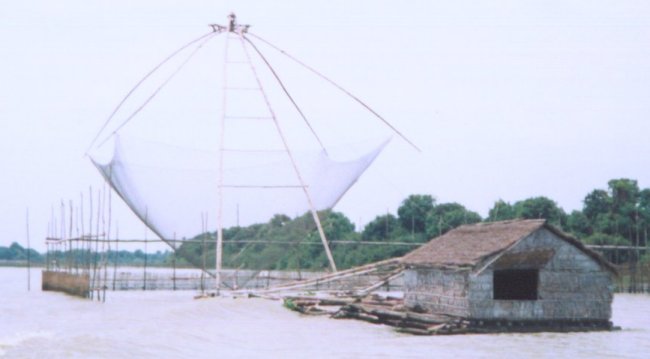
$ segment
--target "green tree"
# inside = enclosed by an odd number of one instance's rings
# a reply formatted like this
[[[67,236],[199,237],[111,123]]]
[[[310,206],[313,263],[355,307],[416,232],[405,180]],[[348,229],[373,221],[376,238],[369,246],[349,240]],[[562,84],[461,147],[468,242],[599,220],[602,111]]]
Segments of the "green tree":
[[[282,214],[275,214],[269,222],[270,227],[282,227],[292,220],[289,216]]]
[[[486,219],[488,221],[498,221],[514,219],[517,217],[515,210],[511,204],[500,199],[495,202],[495,203],[489,211],[488,216]]]
[[[593,229],[589,220],[585,214],[581,211],[574,210],[568,215],[567,220],[567,230],[575,235],[576,237],[580,238],[591,235],[593,233]]]
[[[360,241],[358,245],[339,246],[337,261],[341,261],[341,268],[347,268],[381,260],[393,257],[401,256],[413,248],[401,245],[372,245],[362,243],[364,242],[408,242],[412,241],[414,237],[409,234],[407,236],[405,231],[401,226],[398,218],[391,214],[386,214],[375,217],[375,219],[366,225],[360,235]],[[418,234],[417,239],[421,238]]]
[[[641,233],[640,238],[642,239],[638,245],[644,246],[648,246],[648,235],[650,231],[650,189],[646,189],[640,190],[638,204],[637,208],[639,217],[639,229]],[[646,256],[650,261],[650,252]]]
[[[612,204],[612,200],[607,191],[596,189],[589,193],[585,198],[583,202],[584,203],[583,210],[584,215],[590,220],[593,221],[599,216],[605,215],[610,213]]]
[[[583,213],[588,219],[593,232],[595,233],[600,232],[608,234],[612,234],[616,231],[612,230],[614,228],[612,216],[612,199],[608,192],[604,190],[596,189],[589,193],[584,200]]]
[[[414,233],[424,233],[426,226],[426,218],[428,213],[433,209],[435,201],[431,195],[411,195],[406,199],[404,200],[398,209],[398,215],[399,221],[402,227],[409,232]]]
[[[400,224],[397,217],[391,214],[379,215],[372,221],[367,224],[364,228],[361,235],[361,239],[365,241],[387,241],[400,235],[399,231],[400,229]]]
[[[614,222],[614,234],[619,234],[627,238],[630,242],[634,242],[637,226],[637,202],[639,198],[639,188],[636,180],[624,179],[611,179],[608,184],[611,193],[612,201],[611,209]]]
[[[437,205],[428,213],[426,221],[426,233],[428,237],[436,237],[441,235],[452,229],[464,224],[470,224],[480,222],[481,218],[479,214],[468,210],[463,206],[457,203],[446,203]]]
[[[566,223],[566,215],[563,209],[558,206],[555,201],[543,196],[526,199],[515,203],[514,207],[517,217],[527,219],[545,219],[552,224],[561,227]]]
[[[349,238],[355,231],[355,227],[348,217],[346,217],[342,212],[326,211],[321,213],[323,218],[321,221],[324,231],[328,240],[344,240]]]
[[[14,242],[8,247],[0,246],[0,260],[26,260],[28,259],[33,262],[43,262],[44,259],[40,253],[35,250],[30,248],[29,250],[23,247],[19,243]]]
[[[612,200],[612,207],[613,211],[618,212],[623,208],[637,202],[639,193],[639,188],[636,180],[623,178],[621,179],[613,179],[608,182],[608,186],[611,192]]]

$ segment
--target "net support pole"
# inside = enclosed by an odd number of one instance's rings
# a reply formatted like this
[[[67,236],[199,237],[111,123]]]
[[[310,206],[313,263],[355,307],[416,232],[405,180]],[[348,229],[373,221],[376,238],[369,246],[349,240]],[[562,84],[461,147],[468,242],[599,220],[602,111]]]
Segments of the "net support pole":
[[[258,75],[255,67],[252,61],[251,56],[246,45],[246,39],[244,35],[244,31],[237,32],[246,57],[265,102],[280,138],[286,151],[298,180],[302,188],[309,206],[311,213],[315,223],[332,271],[337,273],[337,268],[328,243],[326,236],[319,218],[307,185],[302,176],[287,140],[284,134],[271,105],[262,83]]]
[[[230,38],[230,34],[233,30],[235,22],[235,15],[231,13],[228,17],[229,23],[225,36],[223,69],[222,90],[222,115],[220,121],[219,161],[218,190],[218,203],[217,226],[215,257],[215,290],[217,295],[219,295],[221,286],[222,252],[223,246],[223,180],[224,157],[225,122],[227,114],[227,93],[228,83],[227,78],[228,50],[228,45]]]
[[[404,135],[383,117],[368,105],[350,92],[337,83],[332,80],[300,60],[266,40],[252,33],[248,33],[253,37],[269,46],[282,54],[306,69],[330,84],[345,94],[366,109],[387,126],[401,138],[414,148],[417,152],[422,152],[418,146]]]

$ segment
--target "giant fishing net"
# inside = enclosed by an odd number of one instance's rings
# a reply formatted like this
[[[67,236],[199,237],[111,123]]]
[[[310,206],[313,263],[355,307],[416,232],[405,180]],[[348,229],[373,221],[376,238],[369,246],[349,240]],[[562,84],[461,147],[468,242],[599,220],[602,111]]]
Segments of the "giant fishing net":
[[[357,98],[313,69],[261,38],[248,33],[248,27],[229,28],[214,25],[214,31],[191,41],[175,51],[144,76],[112,112],[87,152],[93,163],[113,189],[136,215],[160,238],[175,247],[175,240],[194,237],[205,232],[214,232],[224,228],[266,222],[279,213],[295,218],[307,212],[331,209],[358,179],[384,148],[390,135],[397,131]],[[377,124],[376,116],[389,126]]]

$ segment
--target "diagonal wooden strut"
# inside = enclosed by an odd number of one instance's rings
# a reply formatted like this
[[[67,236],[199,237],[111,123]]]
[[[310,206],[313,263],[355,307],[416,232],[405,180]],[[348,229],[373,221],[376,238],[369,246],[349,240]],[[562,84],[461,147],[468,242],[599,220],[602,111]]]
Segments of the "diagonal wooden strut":
[[[259,88],[276,129],[285,149],[298,180],[307,200],[312,216],[317,227],[318,233],[323,245],[332,271],[337,273],[337,268],[333,257],[323,228],[307,185],[302,176],[287,140],[275,114],[256,69],[252,61],[251,56],[246,45],[246,41],[243,32],[238,32],[239,38],[246,57],[249,63],[256,82]]]
[[[264,43],[314,74],[330,84],[351,98],[365,108],[388,127],[396,134],[416,150],[422,152],[420,148],[383,117],[372,108],[356,96],[340,85],[318,71],[270,42],[252,33],[247,33],[251,36]]]

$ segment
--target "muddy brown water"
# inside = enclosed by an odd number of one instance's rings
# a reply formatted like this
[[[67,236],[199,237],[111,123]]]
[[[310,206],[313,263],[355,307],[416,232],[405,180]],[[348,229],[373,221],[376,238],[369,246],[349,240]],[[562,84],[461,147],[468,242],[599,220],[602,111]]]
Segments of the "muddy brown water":
[[[280,302],[260,299],[244,299],[222,298],[195,300],[193,291],[134,291],[108,292],[106,304],[75,298],[63,294],[39,291],[40,275],[37,270],[32,270],[32,291],[27,292],[25,268],[0,268],[0,358],[316,358],[595,358],[650,358],[650,295],[616,294],[613,306],[613,322],[623,330],[612,332],[568,333],[504,334],[421,337],[397,333],[392,328],[351,320],[335,320],[324,317],[305,317],[283,308]]]

